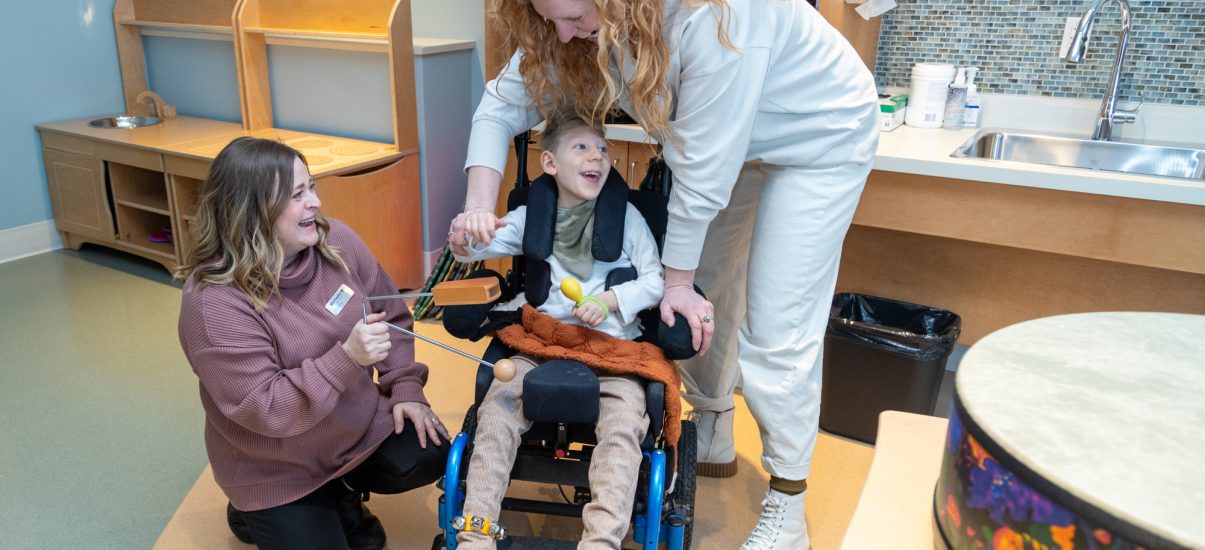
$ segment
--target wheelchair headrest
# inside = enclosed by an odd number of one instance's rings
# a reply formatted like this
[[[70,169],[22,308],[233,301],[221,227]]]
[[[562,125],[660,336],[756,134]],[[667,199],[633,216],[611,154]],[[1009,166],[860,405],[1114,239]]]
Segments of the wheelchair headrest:
[[[617,260],[622,252],[624,223],[628,196],[626,183],[615,170],[611,170],[596,201],[592,237],[592,253],[596,260],[608,262]],[[523,240],[523,253],[530,258],[543,260],[552,254],[555,229],[558,192],[555,179],[546,173],[534,180],[527,194],[527,218]]]

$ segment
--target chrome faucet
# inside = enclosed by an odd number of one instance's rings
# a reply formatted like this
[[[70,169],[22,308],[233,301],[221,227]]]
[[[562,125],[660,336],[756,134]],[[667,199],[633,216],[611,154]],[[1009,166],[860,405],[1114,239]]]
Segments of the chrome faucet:
[[[1118,108],[1118,96],[1122,69],[1128,44],[1130,30],[1131,12],[1127,0],[1113,0],[1121,9],[1121,21],[1116,52],[1108,87],[1099,112],[1093,134],[1092,139],[1106,141],[1111,140],[1115,124],[1135,122],[1138,108],[1127,110]],[[1064,59],[1068,62],[1077,64],[1083,60],[1087,49],[1088,37],[1099,8],[1108,0],[1094,0],[1091,5],[1082,15],[1073,37],[1067,54]]]

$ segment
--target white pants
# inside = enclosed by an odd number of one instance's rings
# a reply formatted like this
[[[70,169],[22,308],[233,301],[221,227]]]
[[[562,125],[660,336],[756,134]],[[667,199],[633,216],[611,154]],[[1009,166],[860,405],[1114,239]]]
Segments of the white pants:
[[[711,222],[695,280],[715,305],[715,330],[710,352],[681,364],[686,400],[697,410],[722,411],[733,408],[733,390],[743,376],[743,395],[759,427],[763,445],[762,466],[773,476],[795,480],[808,478],[818,427],[823,342],[837,277],[841,248],[871,166],[867,163],[838,165],[822,168],[790,167],[750,163],[741,171],[729,205]]]

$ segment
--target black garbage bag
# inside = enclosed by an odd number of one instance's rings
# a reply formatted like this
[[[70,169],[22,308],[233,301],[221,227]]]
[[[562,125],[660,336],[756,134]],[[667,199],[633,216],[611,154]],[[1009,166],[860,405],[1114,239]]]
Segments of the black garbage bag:
[[[868,295],[842,293],[834,297],[825,341],[819,423],[821,428],[832,433],[871,443],[876,439],[879,414],[886,409],[933,415],[947,362],[960,331],[961,321],[957,314],[941,309]]]
[[[960,332],[961,320],[958,314],[941,309],[884,298],[852,293],[839,293],[834,298],[829,322],[828,335],[855,341],[880,349],[920,359],[937,359],[948,357]]]

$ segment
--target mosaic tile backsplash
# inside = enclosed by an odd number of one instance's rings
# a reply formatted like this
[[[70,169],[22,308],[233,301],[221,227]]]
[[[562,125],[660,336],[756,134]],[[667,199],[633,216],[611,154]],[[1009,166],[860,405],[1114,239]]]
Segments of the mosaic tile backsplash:
[[[909,86],[911,67],[917,62],[941,62],[982,68],[976,80],[981,92],[1094,99],[1103,97],[1114,58],[1121,10],[1111,1],[1099,10],[1084,61],[1077,65],[1064,62],[1058,55],[1066,17],[1079,17],[1092,0],[897,0],[898,7],[883,15],[875,75],[880,85]],[[1129,46],[1122,75],[1121,97],[1127,101],[1137,101],[1140,95],[1146,103],[1185,105],[1205,105],[1205,0],[1130,0],[1132,20]]]

